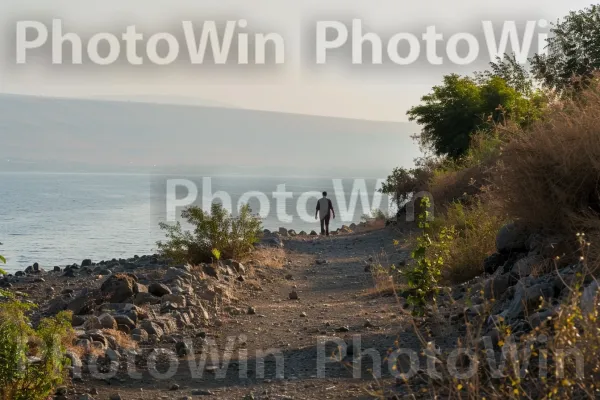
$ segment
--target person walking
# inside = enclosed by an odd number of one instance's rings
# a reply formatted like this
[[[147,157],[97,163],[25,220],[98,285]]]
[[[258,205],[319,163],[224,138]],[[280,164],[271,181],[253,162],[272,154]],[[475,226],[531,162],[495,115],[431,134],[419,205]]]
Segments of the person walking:
[[[323,197],[317,201],[315,216],[315,220],[320,216],[321,230],[321,235],[325,235],[329,236],[329,225],[331,217],[335,220],[335,212],[331,200],[327,198],[327,192],[322,193]]]

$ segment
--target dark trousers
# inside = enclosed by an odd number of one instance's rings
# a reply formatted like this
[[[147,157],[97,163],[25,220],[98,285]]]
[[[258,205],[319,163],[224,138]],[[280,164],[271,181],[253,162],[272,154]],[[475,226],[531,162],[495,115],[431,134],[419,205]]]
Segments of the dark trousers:
[[[327,214],[324,218],[320,220],[321,224],[321,234],[324,234],[329,235],[329,228],[330,218],[330,214]]]

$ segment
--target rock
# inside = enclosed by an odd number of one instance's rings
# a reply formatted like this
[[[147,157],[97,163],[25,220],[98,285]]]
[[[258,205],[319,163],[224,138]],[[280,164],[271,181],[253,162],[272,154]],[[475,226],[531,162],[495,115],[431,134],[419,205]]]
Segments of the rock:
[[[289,293],[289,299],[292,300],[298,300],[299,298],[298,293],[295,291],[293,291]]]
[[[148,293],[148,288],[146,285],[139,283],[135,283],[134,286],[134,291],[136,294],[141,293]]]
[[[85,324],[86,320],[84,317],[79,315],[73,314],[71,323],[73,327],[77,327],[81,326]]]
[[[184,341],[178,341],[175,346],[176,352],[179,357],[184,357],[191,354],[192,350],[188,343]]]
[[[512,268],[511,273],[518,279],[530,276],[535,266],[541,264],[543,260],[539,256],[535,255],[530,255],[532,256],[527,256],[516,261],[516,262]]]
[[[249,308],[248,306],[247,314],[250,315],[255,315],[256,313],[256,312],[255,308],[250,306]]]
[[[114,317],[109,314],[105,313],[101,315],[98,318],[101,324],[102,328],[107,329],[115,329],[115,331],[118,327],[118,325]]]
[[[192,390],[191,394],[194,396],[204,396],[204,395],[208,396],[212,396],[214,394],[210,391],[208,390],[198,389],[194,389],[196,390]]]
[[[284,244],[280,237],[274,236],[268,236],[270,237],[265,237],[261,239],[259,246],[260,247],[270,247],[283,248]]]
[[[81,267],[87,267],[92,265],[92,260],[90,259],[84,259],[81,264]]]
[[[173,384],[171,385],[169,390],[172,391],[176,391],[180,389],[180,386],[177,384]]]
[[[109,400],[122,400],[122,399],[121,395],[117,393],[118,394],[111,394],[109,398]]]
[[[58,266],[54,266],[53,271],[55,272],[59,272],[63,271],[60,269],[62,268]]]
[[[541,304],[542,300],[551,298],[554,292],[553,283],[541,283],[527,288],[521,281],[516,287],[515,295],[509,307],[503,313],[508,320],[515,320],[523,313],[527,314]]]
[[[48,309],[48,313],[52,315],[55,315],[62,311],[66,310],[69,304],[63,298],[59,297],[52,299],[49,303]]]
[[[485,299],[500,299],[505,292],[510,286],[511,280],[510,275],[507,274],[493,277],[484,282],[483,290]]]
[[[298,235],[297,234],[295,230],[291,229],[289,231],[288,229],[288,234],[290,237],[294,237]]]
[[[278,231],[279,234],[284,237],[288,237],[289,235],[288,230],[286,228],[282,227],[280,227]]]
[[[149,337],[147,330],[137,328],[131,331],[132,339],[137,342],[144,342],[148,341]]]
[[[142,329],[143,329],[150,335],[155,335],[159,338],[163,336],[165,332],[164,331],[158,323],[153,321],[148,320],[144,320],[141,324]]]
[[[246,273],[246,269],[243,264],[237,261],[233,260],[232,259],[230,265],[238,275],[245,275]]]
[[[314,262],[318,265],[324,265],[328,263],[328,261],[324,259],[319,259]]]
[[[203,264],[202,267],[203,272],[207,275],[216,279],[220,279],[219,272],[218,268],[214,265],[210,264]]]
[[[501,266],[507,261],[507,255],[499,253],[494,253],[486,258],[484,261],[484,272],[491,275]]]
[[[102,285],[100,289],[103,295],[113,303],[121,303],[129,300],[135,295],[134,286],[136,281],[131,274],[116,274],[110,276]]]
[[[135,295],[134,300],[134,304],[137,305],[152,304],[150,305],[161,303],[161,298],[157,297],[150,293],[144,292],[140,292]]]
[[[161,299],[161,303],[164,304],[168,302],[173,304],[177,304],[178,306],[182,308],[186,307],[186,299],[183,295],[171,294],[166,294],[168,295],[164,295]]]
[[[514,223],[509,223],[501,228],[496,237],[496,248],[499,253],[508,253],[528,250],[527,249],[527,243],[529,238],[529,234],[525,228]]]
[[[302,236],[307,236],[307,233],[304,231],[302,231],[297,235]]]
[[[78,315],[83,315],[90,314],[93,310],[96,305],[95,301],[89,294],[85,293],[75,299],[71,301],[67,307],[68,310],[73,312],[73,314]]]
[[[63,275],[65,277],[72,277],[70,278],[76,277],[76,274],[74,269],[67,269]]]
[[[131,330],[135,329],[136,328],[136,324],[129,316],[121,314],[117,314],[113,316],[113,317],[119,327],[121,326],[125,326]]]
[[[310,233],[310,236],[318,236],[318,233],[316,231],[312,230]]]
[[[161,283],[156,282],[151,284],[150,284],[148,288],[148,293],[158,297],[161,297],[167,294],[171,294],[172,292],[170,288],[165,285]]]
[[[168,282],[179,278],[183,281],[190,283],[193,281],[193,276],[189,273],[184,270],[172,267],[168,268],[166,275],[165,273],[164,281]]]
[[[101,329],[104,327],[103,326],[99,318],[95,316],[90,316],[92,317],[88,318],[84,324],[84,328],[87,332],[87,330]]]

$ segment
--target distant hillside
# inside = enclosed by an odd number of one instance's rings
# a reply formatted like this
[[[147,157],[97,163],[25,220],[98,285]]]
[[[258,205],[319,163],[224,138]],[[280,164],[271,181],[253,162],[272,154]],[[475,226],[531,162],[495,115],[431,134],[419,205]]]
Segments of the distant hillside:
[[[0,170],[29,170],[75,166],[89,168],[158,167],[222,166],[259,173],[289,171],[346,171],[350,173],[387,171],[398,165],[408,165],[419,151],[409,136],[418,130],[413,124],[405,123],[378,122],[212,107],[69,99],[61,99],[8,95],[0,95]]]

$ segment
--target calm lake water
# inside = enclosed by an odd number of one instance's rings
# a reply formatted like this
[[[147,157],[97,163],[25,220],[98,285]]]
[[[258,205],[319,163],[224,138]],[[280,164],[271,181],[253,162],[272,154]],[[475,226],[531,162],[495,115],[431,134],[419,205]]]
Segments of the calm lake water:
[[[168,217],[166,197],[167,179],[180,178],[158,175],[112,174],[24,173],[0,173],[0,243],[0,253],[7,258],[6,270],[12,272],[23,269],[36,261],[44,267],[77,263],[88,257],[95,261],[153,253],[156,241],[164,237],[157,224]],[[201,176],[188,177],[175,193],[177,199],[185,198],[189,193],[185,185],[193,183],[198,191],[196,205],[211,204],[211,194],[221,191],[231,198],[233,209],[244,193],[258,192],[249,194],[248,202],[254,211],[263,213],[264,228],[276,229],[282,226],[300,231],[318,230],[318,222],[314,220],[315,198],[305,193],[315,191],[315,195],[324,190],[329,192],[338,218],[332,222],[332,229],[361,220],[362,213],[372,208],[377,179],[336,181],[324,178],[216,177],[210,179],[210,190]],[[364,184],[367,190],[361,195],[355,191],[353,206],[352,190]],[[387,199],[384,195],[380,207],[386,209]],[[171,209],[174,215],[180,215],[181,208]],[[286,194],[272,194],[282,189],[284,184]],[[259,202],[262,196],[262,208]]]

